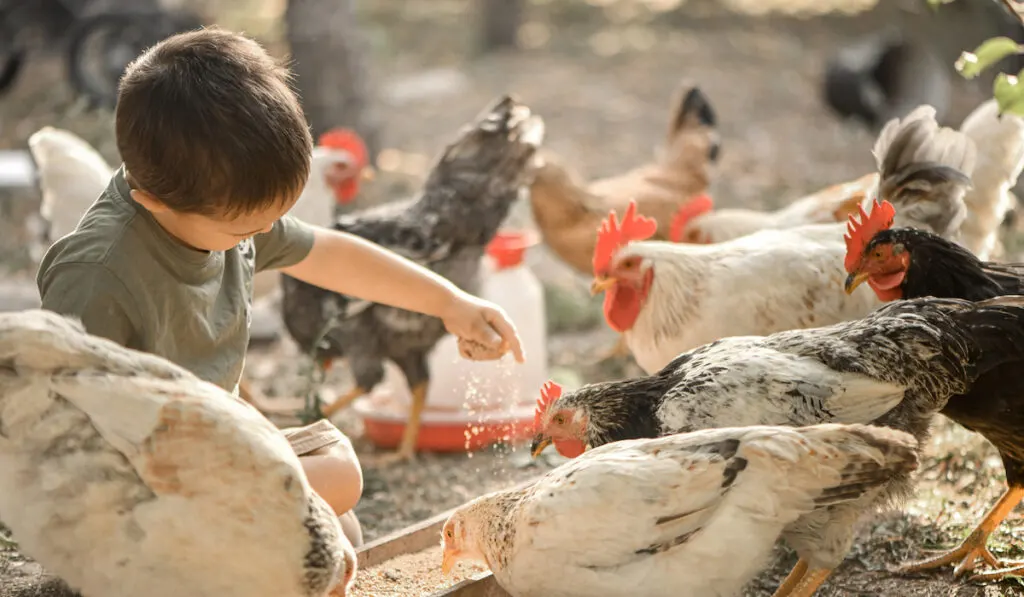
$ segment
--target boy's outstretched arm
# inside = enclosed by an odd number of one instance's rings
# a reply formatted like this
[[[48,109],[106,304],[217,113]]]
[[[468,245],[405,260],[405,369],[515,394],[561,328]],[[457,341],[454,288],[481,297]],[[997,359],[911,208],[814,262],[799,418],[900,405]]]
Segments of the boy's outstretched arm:
[[[350,234],[316,227],[312,249],[302,261],[281,270],[292,277],[328,290],[370,301],[438,317],[453,335],[481,343],[491,349],[503,348],[510,349],[518,362],[523,362],[524,356],[519,337],[514,325],[500,307],[466,293],[441,276],[415,263],[364,239]]]

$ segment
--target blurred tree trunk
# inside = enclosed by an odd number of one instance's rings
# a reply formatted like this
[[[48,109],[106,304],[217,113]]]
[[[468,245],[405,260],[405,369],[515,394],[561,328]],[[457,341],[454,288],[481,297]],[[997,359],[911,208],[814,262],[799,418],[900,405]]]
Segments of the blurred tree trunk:
[[[482,52],[488,52],[504,48],[513,48],[517,46],[517,33],[523,17],[524,7],[524,0],[477,0],[482,25],[481,30],[480,48]]]
[[[296,81],[306,115],[311,125],[314,138],[332,128],[342,126],[354,129],[363,137],[372,156],[380,151],[380,127],[372,106],[373,96],[368,70],[367,47],[358,29],[354,0],[288,0],[285,19]]]

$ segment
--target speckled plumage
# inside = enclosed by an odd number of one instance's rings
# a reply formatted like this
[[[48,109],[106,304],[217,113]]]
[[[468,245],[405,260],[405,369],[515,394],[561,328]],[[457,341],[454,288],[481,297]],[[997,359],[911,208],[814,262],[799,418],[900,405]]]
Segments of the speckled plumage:
[[[864,318],[827,327],[783,332],[763,337],[729,337],[683,354],[655,375],[640,379],[589,385],[565,394],[551,405],[542,422],[567,409],[572,419],[586,421],[586,437],[580,438],[593,447],[620,440],[739,425],[807,425],[819,423],[875,423],[908,432],[923,441],[927,436],[930,420],[952,396],[966,392],[980,375],[1002,364],[1007,354],[1024,344],[1024,297],[1006,297],[982,303],[932,298],[890,303]],[[814,566],[830,568],[839,563],[850,545],[853,521],[875,501],[873,497],[805,517],[787,529],[787,540]],[[908,477],[899,475],[886,489],[886,497],[900,498],[911,488]]]
[[[22,550],[87,597],[251,597],[255,595],[319,597],[355,571],[354,551],[342,534],[335,514],[309,487],[298,460],[284,436],[257,411],[225,391],[158,357],[126,349],[106,340],[85,334],[81,325],[44,310],[0,314],[0,487],[0,516],[11,529]]]
[[[596,448],[545,475],[529,488],[498,492],[477,499],[456,511],[445,526],[442,541],[463,551],[464,557],[486,560],[500,583],[513,597],[681,597],[734,597],[762,567],[784,527],[799,516],[873,494],[895,474],[905,474],[917,467],[916,441],[907,434],[878,427],[823,425],[798,429],[779,427],[751,427],[708,430],[654,439],[619,442]]]
[[[533,156],[543,137],[543,123],[525,106],[505,96],[483,113],[477,121],[462,130],[457,140],[446,148],[435,165],[419,198],[339,217],[333,228],[368,239],[440,274],[468,292],[475,292],[483,252],[507,215],[514,201],[531,181]],[[400,367],[411,387],[427,380],[426,356],[446,330],[439,319],[322,290],[287,276],[282,276],[284,322],[290,334],[304,350],[310,350],[334,312],[337,316],[337,325],[328,333],[317,355],[323,358],[347,357],[358,386],[370,390],[383,379],[383,361],[390,360]]]

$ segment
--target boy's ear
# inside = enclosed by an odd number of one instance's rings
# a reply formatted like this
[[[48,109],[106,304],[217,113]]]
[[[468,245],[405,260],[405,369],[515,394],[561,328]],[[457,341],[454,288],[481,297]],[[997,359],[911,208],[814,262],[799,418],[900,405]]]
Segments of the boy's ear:
[[[152,213],[164,213],[171,210],[154,196],[145,191],[133,189],[130,193],[133,200]]]

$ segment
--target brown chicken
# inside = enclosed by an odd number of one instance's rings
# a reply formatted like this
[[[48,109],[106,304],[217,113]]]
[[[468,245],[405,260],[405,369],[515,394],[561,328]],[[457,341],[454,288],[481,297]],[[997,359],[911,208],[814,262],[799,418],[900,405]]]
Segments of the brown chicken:
[[[636,201],[639,212],[657,220],[658,228],[655,239],[667,240],[673,218],[680,207],[696,197],[705,196],[701,201],[706,202],[711,166],[716,160],[719,148],[715,114],[708,100],[698,88],[683,84],[674,101],[675,108],[668,128],[666,142],[659,154],[651,162],[620,175],[587,183],[550,153],[545,152],[543,162],[531,187],[531,204],[534,217],[546,245],[563,261],[582,274],[590,275],[597,232],[609,210],[613,209],[621,216],[632,199]]]

